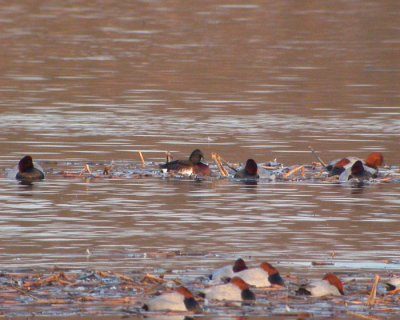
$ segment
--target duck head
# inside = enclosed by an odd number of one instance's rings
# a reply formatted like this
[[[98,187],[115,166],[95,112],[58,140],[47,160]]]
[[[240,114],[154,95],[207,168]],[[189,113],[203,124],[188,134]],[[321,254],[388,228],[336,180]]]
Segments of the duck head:
[[[33,164],[33,160],[31,156],[28,155],[24,157],[19,161],[18,167],[19,171],[20,172],[22,173],[28,171],[34,168]]]
[[[344,295],[344,288],[342,283],[339,278],[336,275],[329,273],[323,277],[323,280],[325,280],[329,282],[329,283],[337,288],[341,295]]]
[[[201,150],[197,149],[195,149],[191,154],[189,158],[189,161],[193,164],[199,164],[204,157],[204,156]]]
[[[382,154],[378,152],[373,152],[375,153],[371,153],[367,158],[365,162],[365,164],[369,167],[376,169],[384,163],[384,159]]]
[[[257,175],[258,169],[257,163],[253,159],[249,159],[246,161],[245,170],[248,175]]]

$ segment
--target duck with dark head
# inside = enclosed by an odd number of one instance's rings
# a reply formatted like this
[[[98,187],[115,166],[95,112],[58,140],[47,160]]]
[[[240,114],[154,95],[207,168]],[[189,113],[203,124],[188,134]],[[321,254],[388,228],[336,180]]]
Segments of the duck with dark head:
[[[204,156],[201,150],[195,149],[190,155],[188,160],[177,160],[173,161],[160,165],[160,169],[167,169],[168,172],[172,172],[178,174],[188,175],[209,176],[211,175],[211,170],[208,165],[202,162]]]
[[[16,174],[16,178],[17,180],[26,181],[35,181],[44,179],[44,173],[39,169],[34,167],[33,160],[31,156],[30,155],[26,155],[19,161],[18,166],[18,173]]]
[[[235,173],[234,178],[245,179],[258,179],[259,177],[258,170],[258,166],[254,159],[248,159],[244,168],[240,170]]]

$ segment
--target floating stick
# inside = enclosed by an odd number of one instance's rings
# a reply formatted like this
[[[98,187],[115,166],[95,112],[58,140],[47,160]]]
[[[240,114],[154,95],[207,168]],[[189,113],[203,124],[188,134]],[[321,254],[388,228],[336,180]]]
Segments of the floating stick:
[[[139,154],[141,159],[142,165],[144,168],[145,166],[145,161],[143,155],[141,151],[138,151]]]
[[[174,159],[173,158],[170,152],[168,150],[166,153],[166,163],[170,162]]]
[[[305,170],[303,165],[298,167],[297,167],[291,170],[283,176],[285,177],[283,178],[287,178],[296,173],[300,170],[302,175],[304,178],[305,172],[304,170]]]
[[[361,319],[374,320],[381,320],[381,318],[379,318],[371,316],[361,314],[354,312],[348,311],[347,314]]]
[[[228,172],[226,170],[223,166],[220,159],[219,155],[215,153],[212,153],[212,158],[216,164],[222,176],[226,177],[227,175],[228,177]]]
[[[375,281],[371,290],[371,292],[369,296],[368,303],[366,304],[370,305],[370,306],[375,304],[376,302],[376,300],[377,286],[380,280],[380,276],[378,275],[375,276]]]
[[[82,170],[79,175],[81,176],[82,175],[86,172],[87,173],[92,174],[92,172],[90,168],[89,164],[86,164]]]
[[[218,159],[224,164],[228,167],[235,172],[236,172],[238,171],[239,170],[233,167],[226,161],[221,157],[218,155]]]
[[[319,156],[314,149],[310,146],[308,148],[310,149],[312,153],[316,158],[322,165],[322,166],[326,168],[327,166],[327,165]]]

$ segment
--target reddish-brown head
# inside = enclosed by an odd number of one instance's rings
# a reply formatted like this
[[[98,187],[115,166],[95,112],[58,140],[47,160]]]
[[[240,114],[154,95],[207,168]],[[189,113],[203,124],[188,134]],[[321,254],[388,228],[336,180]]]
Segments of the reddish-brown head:
[[[186,288],[182,286],[176,289],[176,291],[180,294],[186,299],[188,299],[193,298],[193,294]]]
[[[350,163],[350,160],[346,158],[344,158],[342,159],[335,164],[334,167],[339,168],[343,168],[348,164]]]
[[[249,289],[249,285],[243,280],[239,277],[233,277],[230,282],[236,286],[241,290],[245,290]]]
[[[19,161],[18,168],[20,173],[21,172],[22,173],[27,171],[33,169],[33,160],[31,156],[28,155],[24,157]]]
[[[382,154],[378,152],[373,152],[375,153],[371,153],[367,158],[365,162],[366,165],[375,169],[376,169],[384,163],[384,159]]]
[[[342,283],[339,278],[336,275],[329,273],[323,277],[323,281],[324,280],[328,281],[331,285],[335,286],[342,295],[344,295],[344,288]]]
[[[245,166],[245,170],[248,175],[257,175],[258,169],[257,163],[252,159],[248,159]]]
[[[247,267],[244,260],[240,258],[238,258],[235,262],[233,266],[233,272],[239,272],[243,270],[246,270],[247,268]]]
[[[264,263],[261,263],[260,267],[265,271],[271,276],[272,275],[279,274],[278,270],[270,264],[266,262],[262,262]]]

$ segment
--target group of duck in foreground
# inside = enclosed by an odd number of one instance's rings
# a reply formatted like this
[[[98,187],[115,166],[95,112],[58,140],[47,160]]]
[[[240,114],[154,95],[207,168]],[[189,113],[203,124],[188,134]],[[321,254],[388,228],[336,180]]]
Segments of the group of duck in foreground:
[[[228,265],[215,270],[209,277],[208,286],[196,293],[196,297],[185,287],[181,286],[170,292],[164,293],[149,300],[142,307],[147,311],[184,311],[201,312],[201,308],[197,300],[203,298],[205,302],[216,301],[233,301],[240,302],[244,305],[251,305],[256,301],[256,296],[251,288],[271,288],[279,290],[285,288],[285,283],[278,270],[268,262],[262,262],[258,267],[248,268],[244,260],[240,258],[235,261],[233,265]],[[328,296],[338,296],[345,295],[345,289],[343,283],[337,276],[332,273],[326,273],[321,280],[315,280],[299,286],[295,293],[299,295],[311,296],[317,298]],[[394,294],[400,292],[400,277],[393,277],[387,281],[386,287],[390,294]]]
[[[217,171],[213,170],[210,166],[204,162],[204,155],[201,150],[195,149],[190,155],[187,160],[180,160],[170,161],[167,155],[167,163],[158,164],[158,171],[162,174],[166,174],[172,176],[193,176],[202,178],[212,176],[230,176],[236,179],[251,180],[255,181],[260,178],[269,177],[285,178],[294,172],[301,172],[304,178],[306,169],[312,168],[311,178],[321,177],[331,182],[353,182],[361,183],[377,179],[391,181],[387,173],[381,173],[378,169],[384,165],[384,159],[382,154],[378,152],[373,152],[364,160],[354,157],[346,157],[332,161],[328,164],[324,163],[312,149],[312,151],[319,161],[310,166],[299,166],[292,170],[274,161],[266,164],[257,164],[254,159],[248,159],[244,166],[235,167],[224,161],[217,155],[213,153],[213,158],[216,164]],[[31,156],[27,155],[19,161],[16,179],[29,182],[44,179],[45,175],[41,168],[35,167]],[[110,174],[110,170],[106,167],[104,173]],[[319,171],[314,170],[319,166]]]

